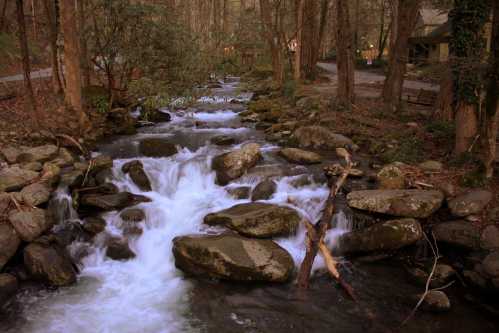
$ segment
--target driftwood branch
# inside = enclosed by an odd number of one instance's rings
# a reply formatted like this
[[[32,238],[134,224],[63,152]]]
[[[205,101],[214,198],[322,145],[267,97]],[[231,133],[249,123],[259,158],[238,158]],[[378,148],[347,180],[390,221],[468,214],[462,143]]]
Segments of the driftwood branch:
[[[339,191],[345,182],[352,167],[351,155],[344,148],[338,148],[336,151],[337,155],[344,158],[346,162],[346,166],[341,175],[331,189],[325,204],[323,214],[319,222],[314,227],[310,222],[306,221],[307,233],[307,248],[305,257],[300,267],[298,275],[298,284],[299,290],[304,290],[308,288],[313,263],[317,254],[320,250],[325,260],[329,272],[340,284],[353,299],[355,299],[352,288],[340,278],[340,275],[336,268],[336,262],[324,243],[324,239],[328,230],[335,211],[334,201]]]

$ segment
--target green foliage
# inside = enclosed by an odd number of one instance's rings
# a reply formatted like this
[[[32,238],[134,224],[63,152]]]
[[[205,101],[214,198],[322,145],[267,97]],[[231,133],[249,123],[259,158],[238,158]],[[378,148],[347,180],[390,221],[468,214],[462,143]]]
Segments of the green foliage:
[[[92,105],[98,113],[102,113],[100,114],[107,113],[110,109],[109,100],[106,98],[102,96],[96,96],[91,102]]]
[[[295,95],[296,89],[296,82],[293,80],[286,80],[283,85],[282,92],[283,90],[283,96],[289,99],[293,99]]]
[[[452,144],[455,136],[455,124],[451,122],[443,121],[432,121],[426,125],[426,130],[432,135],[433,139],[446,144]]]
[[[485,169],[482,164],[479,164],[479,166],[468,172],[460,179],[460,184],[465,187],[472,187],[470,188],[478,187],[482,187],[486,185],[487,184],[487,180],[485,172]]]
[[[404,138],[402,142],[397,146],[393,148],[389,149],[381,154],[381,158],[384,163],[391,163],[397,161],[407,163],[416,163],[422,161],[422,150],[424,142],[416,136],[410,136]]]

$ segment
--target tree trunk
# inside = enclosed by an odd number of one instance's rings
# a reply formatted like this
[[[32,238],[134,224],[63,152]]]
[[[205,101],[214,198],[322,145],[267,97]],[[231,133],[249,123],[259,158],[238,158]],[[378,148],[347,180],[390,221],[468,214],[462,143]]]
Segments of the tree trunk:
[[[382,95],[386,110],[395,111],[399,108],[402,98],[402,93],[404,77],[406,70],[406,65],[408,61],[408,40],[414,28],[416,21],[420,5],[420,0],[399,0],[398,6],[397,27],[396,37],[394,46],[390,54],[388,73],[385,80]]]
[[[348,0],[337,0],[337,27],[336,31],[337,39],[337,68],[338,78],[337,99],[339,104],[345,108],[350,109],[354,101],[354,59],[353,40],[351,32]]]
[[[304,4],[305,0],[297,0],[296,14],[297,18],[297,31],[296,42],[295,57],[294,76],[294,80],[298,83],[301,79],[301,57],[302,53],[301,48],[302,50],[303,20],[303,16]]]
[[[6,19],[7,4],[9,3],[9,0],[4,0],[3,6],[2,7],[2,11],[0,15],[1,15],[0,20],[0,32],[2,32],[4,28]]]
[[[389,48],[390,55],[393,51],[395,47],[395,42],[397,37],[398,29],[399,4],[399,0],[390,0],[391,12],[391,32]]]
[[[63,88],[60,78],[58,57],[57,56],[57,46],[58,30],[56,18],[56,11],[54,2],[50,0],[43,0],[43,3],[49,31],[50,49],[51,62],[52,70],[52,80],[53,90],[55,94],[59,94],[62,92]]]
[[[465,101],[462,101],[457,105],[455,118],[456,124],[456,132],[455,153],[460,154],[465,153],[471,146],[475,139],[476,135],[478,131],[478,121],[477,116],[475,110],[476,106]]]
[[[90,84],[91,67],[88,55],[87,41],[85,31],[86,10],[85,1],[87,0],[77,0],[78,20],[78,27],[80,39],[81,55],[82,77],[82,81],[83,87],[88,87]]]
[[[76,6],[74,0],[60,0],[61,20],[61,25],[64,36],[64,59],[66,83],[65,99],[68,106],[76,112],[79,122],[81,134],[88,130],[89,125],[89,121],[83,106],[82,91],[81,58],[80,59],[79,40],[77,26],[77,19]]]
[[[317,0],[304,0],[302,32],[301,53],[301,64],[304,77],[311,80],[315,79],[316,70],[315,69],[317,56],[314,54],[319,51],[315,49],[319,36],[319,29],[317,20],[318,6]]]
[[[484,134],[484,154],[483,161],[485,168],[487,178],[493,178],[494,166],[497,157],[496,155],[497,149],[496,151],[498,125],[499,103],[499,40],[499,1],[494,1],[493,14],[492,34],[491,41],[492,41],[490,57],[489,61],[490,65],[490,77],[487,89],[486,102],[486,109],[483,126],[482,126]]]
[[[450,122],[454,120],[453,99],[453,81],[451,68],[448,65],[440,81],[440,88],[437,99],[436,106],[435,115],[438,120]]]
[[[281,88],[284,81],[284,70],[283,55],[281,41],[281,36],[278,30],[279,24],[273,24],[272,16],[273,12],[272,8],[268,0],[260,0],[260,10],[262,19],[264,26],[264,34],[270,49],[272,61],[273,75],[273,80],[277,88]],[[275,10],[276,22],[279,20],[279,8]]]
[[[325,31],[327,22],[327,17],[329,4],[329,0],[322,0],[320,13],[319,28],[319,33],[316,45],[315,44],[314,57],[314,66],[318,61],[320,56],[320,52],[323,44]]]
[[[37,111],[36,103],[30,76],[31,70],[30,66],[29,51],[27,39],[26,30],[24,10],[24,5],[23,0],[16,0],[16,9],[18,25],[18,31],[22,60],[24,79],[24,84],[26,96],[26,108],[30,113],[33,112],[34,116],[34,126],[39,126],[41,118]]]

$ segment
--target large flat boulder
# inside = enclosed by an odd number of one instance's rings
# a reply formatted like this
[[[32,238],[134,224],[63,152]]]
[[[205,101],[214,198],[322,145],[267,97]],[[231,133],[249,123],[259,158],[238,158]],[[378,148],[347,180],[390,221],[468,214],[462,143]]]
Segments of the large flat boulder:
[[[13,296],[14,296],[18,288],[18,283],[16,277],[10,274],[0,274],[0,307],[1,307]]]
[[[285,148],[279,151],[279,155],[280,155],[289,162],[299,164],[314,164],[321,163],[322,158],[319,154],[312,152],[296,148]]]
[[[346,148],[355,149],[356,146],[351,139],[343,135],[332,132],[326,128],[321,126],[306,126],[298,128],[294,133],[292,137],[297,143],[299,147],[304,148],[321,148],[325,149]]]
[[[148,138],[143,140],[139,144],[139,152],[143,155],[149,157],[157,157],[155,158],[164,157],[168,157],[174,155],[178,152],[176,146],[170,142],[164,139],[160,138]]]
[[[433,226],[432,231],[437,241],[464,248],[471,250],[478,250],[480,247],[480,229],[471,222],[463,220],[443,222]]]
[[[348,205],[353,208],[395,216],[417,218],[427,218],[441,207],[444,196],[442,192],[433,190],[429,191],[425,190],[363,190],[350,192],[347,196]]]
[[[64,251],[64,250],[54,245],[49,245],[37,243],[30,243],[24,250],[24,263],[27,270],[33,278],[53,286],[66,286],[76,282],[76,273],[70,260],[68,255]]]
[[[21,239],[27,242],[31,242],[37,238],[41,235],[53,225],[53,220],[46,210],[36,208],[28,210],[14,210],[10,212],[8,217],[11,224],[14,228]]]
[[[54,145],[45,145],[31,148],[25,150],[20,154],[18,155],[17,160],[18,163],[37,162],[44,162],[48,161],[57,157],[59,152],[59,148]]]
[[[253,143],[245,145],[238,149],[231,152],[216,156],[213,160],[212,165],[212,169],[216,171],[216,180],[219,185],[226,185],[232,180],[236,179],[242,176],[247,170],[256,165],[261,158],[260,145]]]
[[[484,190],[476,190],[460,195],[453,199],[448,202],[448,205],[453,215],[459,217],[464,217],[466,216],[480,213],[492,199],[493,196],[491,192]]]
[[[39,175],[39,173],[34,171],[22,169],[18,167],[7,167],[0,170],[0,192],[8,192],[20,190],[25,186],[34,181]]]
[[[21,190],[20,194],[22,198],[25,203],[31,206],[38,206],[48,202],[51,194],[51,191],[46,184],[39,182],[28,185]]]
[[[271,240],[264,240],[250,239],[230,234],[222,235],[200,235],[176,237],[173,241],[173,251],[176,267],[189,274],[206,277],[245,282],[257,281],[284,282],[288,281],[294,268],[293,260],[287,251]]]
[[[377,251],[394,250],[413,244],[423,237],[423,232],[419,222],[411,218],[406,219],[392,220],[377,224],[361,230],[356,230],[345,234],[340,237],[338,241],[338,248],[343,253],[351,253]]]
[[[204,219],[204,223],[214,226],[218,225],[227,227],[247,237],[266,238],[293,234],[298,228],[300,221],[300,215],[293,209],[288,207],[258,202],[239,204],[224,210],[214,213],[208,214]]]
[[[20,238],[13,227],[6,221],[0,223],[0,272],[4,266],[16,252],[21,242]]]
[[[136,205],[140,203],[146,202],[150,202],[150,199],[144,196],[140,195],[133,194],[128,192],[122,192],[115,194],[91,194],[82,196],[80,202],[80,206],[87,208],[93,208],[106,211],[117,210]]]

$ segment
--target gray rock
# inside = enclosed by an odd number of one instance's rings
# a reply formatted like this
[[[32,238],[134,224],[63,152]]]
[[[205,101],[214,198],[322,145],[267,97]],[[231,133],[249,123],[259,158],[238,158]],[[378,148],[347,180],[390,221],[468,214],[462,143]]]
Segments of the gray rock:
[[[38,162],[45,162],[55,158],[58,155],[59,149],[56,145],[44,145],[41,146],[30,148],[23,151],[17,158],[17,163]]]
[[[108,239],[107,243],[106,256],[114,260],[126,260],[134,258],[136,255],[130,248],[126,239],[112,237]]]
[[[134,194],[127,192],[120,192],[122,193],[104,195],[96,194],[83,195],[80,201],[80,205],[84,207],[94,208],[107,211],[115,210],[119,210],[128,207],[136,205],[143,202],[150,202],[150,199],[144,196]]]
[[[134,208],[129,208],[131,209],[127,209],[120,213],[120,216],[123,221],[130,222],[139,222],[145,220],[146,216],[143,210],[142,209]]]
[[[381,213],[396,216],[418,218],[427,218],[440,208],[444,197],[440,191],[414,190],[363,190],[350,192],[347,196],[348,205],[351,207],[372,212]]]
[[[449,311],[451,307],[450,301],[445,293],[437,290],[433,290],[428,292],[428,293],[424,299],[422,304],[422,308],[426,311],[433,312],[437,312],[437,313]]]
[[[40,181],[46,183],[50,186],[54,186],[58,183],[60,179],[61,169],[56,165],[52,163],[48,162],[47,162],[43,164],[43,166],[41,174],[42,174]]]
[[[112,173],[111,169],[106,169],[99,172],[95,175],[95,178],[97,185],[101,185],[106,183],[110,181],[113,177],[113,173]]]
[[[499,277],[499,251],[494,251],[487,255],[483,261],[482,266],[485,274],[489,277],[494,279]]]
[[[5,159],[9,164],[13,164],[16,163],[18,157],[22,152],[22,150],[18,148],[14,147],[6,147],[2,149],[1,148],[0,152]]]
[[[288,161],[292,163],[303,164],[316,164],[322,162],[322,157],[316,153],[295,148],[285,148],[279,151],[279,155],[283,157]]]
[[[168,157],[174,155],[178,152],[176,146],[168,141],[164,139],[160,138],[148,138],[140,141],[139,146],[139,152],[143,155],[149,157],[154,157],[158,158],[163,157]]]
[[[11,224],[14,228],[21,239],[27,242],[31,242],[37,238],[47,230],[53,226],[53,220],[45,210],[37,208],[34,209],[22,211],[15,210],[10,212],[8,217]]]
[[[93,176],[100,172],[104,170],[111,169],[113,166],[113,159],[110,157],[106,155],[99,155],[91,159],[92,164],[88,174]]]
[[[242,199],[246,199],[250,197],[251,189],[251,187],[247,186],[242,186],[238,187],[228,188],[226,190],[230,195],[236,199],[240,200]]]
[[[394,165],[387,165],[381,169],[377,175],[378,184],[380,189],[391,189],[395,190],[400,189],[404,189],[406,186],[406,179],[405,175],[402,170],[398,167]]]
[[[138,186],[141,191],[147,192],[152,190],[151,184],[149,179],[143,168],[143,163],[137,160],[134,160],[123,165],[122,170],[124,173],[129,175],[133,182]]]
[[[43,165],[39,162],[27,162],[29,163],[22,164],[21,167],[23,169],[32,171],[39,172],[43,169]]]
[[[334,133],[324,127],[320,126],[305,126],[297,129],[293,134],[292,139],[296,141],[300,147],[305,148],[318,148],[333,149],[342,147],[343,148],[348,148],[354,150],[359,148],[354,144],[352,140],[340,134]]]
[[[240,177],[249,169],[257,164],[257,163],[261,158],[260,145],[251,142],[250,144],[246,144],[239,149],[214,157],[212,164],[212,169],[216,171],[217,180],[217,184],[221,185],[225,185],[231,181]]]
[[[457,196],[455,199],[450,200],[448,204],[452,214],[455,216],[462,217],[475,214],[479,214],[492,199],[492,193],[488,191],[482,190],[475,190],[465,194]]]
[[[293,260],[287,251],[271,240],[258,240],[245,238],[230,234],[222,235],[185,236],[173,238],[173,251],[176,267],[187,273],[194,275],[227,280],[247,282],[259,281],[280,282],[285,282],[289,280],[294,268]]]
[[[402,219],[398,220],[393,220],[378,224],[372,226],[362,230],[358,230],[347,233],[341,236],[338,240],[338,249],[343,253],[353,253],[377,251],[390,250],[395,250],[415,243],[423,237],[423,232],[420,224],[414,219]]]
[[[7,262],[13,257],[17,250],[21,242],[20,238],[13,227],[6,221],[2,221],[0,224],[0,272]]]
[[[232,145],[238,142],[237,141],[234,137],[233,137],[225,135],[222,135],[214,137],[209,141],[212,143],[216,145],[223,146]]]
[[[83,182],[85,174],[85,171],[75,169],[63,173],[61,176],[60,181],[61,185],[69,187],[71,189],[77,188],[81,186]]]
[[[58,156],[50,162],[62,168],[70,166],[75,162],[75,159],[73,155],[68,149],[64,148],[60,148],[59,151]]]
[[[20,190],[25,186],[32,182],[39,176],[38,172],[22,169],[18,167],[8,167],[0,170],[0,192],[8,192]]]
[[[76,273],[70,260],[67,254],[64,250],[54,245],[50,245],[37,243],[30,243],[24,250],[24,263],[28,271],[33,278],[54,286],[65,286],[70,285],[76,282]]]
[[[208,214],[204,219],[204,223],[212,226],[217,225],[225,226],[245,236],[260,238],[264,238],[294,234],[299,225],[300,220],[300,216],[295,210],[288,207],[264,203],[256,202],[254,203],[239,204],[227,209],[214,213]]]
[[[450,244],[455,246],[462,247],[469,249],[479,249],[480,245],[480,231],[473,223],[466,221],[461,220],[457,221],[452,221],[440,223],[433,226],[432,230],[436,240],[439,242]]]
[[[428,160],[423,162],[418,165],[419,168],[425,171],[432,172],[437,172],[443,170],[443,165],[441,162],[432,160]]]
[[[251,200],[254,201],[262,200],[266,200],[270,199],[277,189],[277,185],[275,181],[269,179],[261,182],[253,189],[251,196]]]
[[[445,285],[454,277],[456,273],[454,269],[450,266],[445,264],[437,264],[435,268],[434,275],[433,273],[431,284],[430,283],[431,288],[437,288],[441,287]]]
[[[43,183],[34,183],[25,187],[24,187],[20,193],[25,203],[31,206],[37,206],[41,205],[45,203],[49,200],[51,193],[50,189]]]
[[[103,218],[99,217],[89,217],[84,220],[84,222],[82,226],[84,230],[93,236],[98,234],[105,230],[106,226],[106,222]]]
[[[0,274],[0,307],[7,303],[8,300],[13,296],[14,296],[18,288],[18,284],[17,280],[15,276],[10,274]]]

